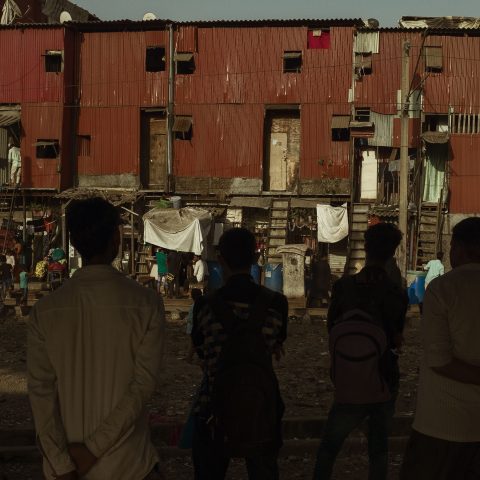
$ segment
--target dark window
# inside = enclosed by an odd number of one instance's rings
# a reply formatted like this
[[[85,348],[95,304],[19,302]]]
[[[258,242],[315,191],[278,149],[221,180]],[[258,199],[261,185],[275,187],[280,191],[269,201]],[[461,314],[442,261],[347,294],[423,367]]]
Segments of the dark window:
[[[175,55],[176,69],[176,73],[182,75],[187,75],[195,73],[195,65],[194,54],[190,52],[177,52]]]
[[[285,51],[283,57],[283,69],[284,73],[300,73],[302,66],[302,51]]]
[[[55,139],[38,139],[35,145],[36,147],[36,158],[43,159],[54,159],[58,158],[60,151],[59,141]]]
[[[357,108],[355,111],[355,121],[358,122],[370,122],[370,109],[368,108]]]
[[[440,72],[443,70],[443,58],[442,47],[432,47],[424,47],[425,63],[425,68],[426,72],[433,72],[431,73]]]
[[[308,49],[329,49],[331,43],[329,30],[321,29],[308,29],[307,43]]]
[[[60,51],[47,51],[44,56],[45,60],[45,71],[51,73],[58,73],[62,72],[63,68],[63,53]]]
[[[176,116],[173,127],[173,131],[175,135],[175,140],[191,140],[193,135],[193,120],[191,116]]]
[[[355,72],[359,75],[370,75],[372,72],[372,52],[366,53],[355,53]]]
[[[90,157],[91,153],[91,136],[89,135],[78,135],[77,138],[77,145],[78,155],[82,157]]]
[[[158,46],[149,46],[146,50],[146,72],[158,72],[165,71],[166,65],[165,48]]]
[[[350,130],[349,132],[350,116],[348,115],[334,115],[332,118],[331,127],[332,137],[332,141],[350,141]]]

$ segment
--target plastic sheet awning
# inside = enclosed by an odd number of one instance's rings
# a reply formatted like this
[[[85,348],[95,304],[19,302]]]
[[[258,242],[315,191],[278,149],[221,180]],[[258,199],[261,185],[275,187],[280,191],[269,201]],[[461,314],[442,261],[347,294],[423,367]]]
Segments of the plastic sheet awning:
[[[212,220],[211,214],[207,210],[193,208],[171,209],[156,208],[146,213],[143,217],[144,223],[144,236],[145,242],[170,250],[185,252],[191,252],[197,255],[201,255],[205,247],[206,240],[210,231]]]

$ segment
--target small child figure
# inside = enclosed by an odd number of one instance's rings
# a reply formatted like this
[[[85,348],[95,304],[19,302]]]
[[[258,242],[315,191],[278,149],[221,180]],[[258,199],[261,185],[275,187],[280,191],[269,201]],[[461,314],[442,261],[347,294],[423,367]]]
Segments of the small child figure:
[[[25,265],[20,265],[19,282],[20,289],[22,290],[21,304],[24,305],[28,304],[27,303],[28,297],[28,283],[29,277],[27,269]]]
[[[193,329],[193,312],[196,301],[202,296],[202,290],[194,287],[191,291],[191,297],[193,301],[192,305],[190,307],[187,317],[186,333],[190,337]],[[190,338],[189,341],[189,351],[187,356],[187,360],[190,364],[193,362],[194,350],[193,344]]]

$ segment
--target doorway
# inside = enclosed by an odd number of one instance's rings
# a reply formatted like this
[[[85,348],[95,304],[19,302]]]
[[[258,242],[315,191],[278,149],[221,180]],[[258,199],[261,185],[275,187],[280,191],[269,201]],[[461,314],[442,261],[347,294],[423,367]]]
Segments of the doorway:
[[[267,110],[265,118],[265,150],[263,170],[264,174],[263,183],[265,191],[289,192],[293,192],[297,189],[299,172],[301,132],[300,113],[299,109],[290,109],[288,110]]]
[[[160,190],[164,191],[166,187],[167,171],[167,121],[165,111],[157,111],[153,112],[142,112],[141,123],[141,167],[142,185],[149,189]]]

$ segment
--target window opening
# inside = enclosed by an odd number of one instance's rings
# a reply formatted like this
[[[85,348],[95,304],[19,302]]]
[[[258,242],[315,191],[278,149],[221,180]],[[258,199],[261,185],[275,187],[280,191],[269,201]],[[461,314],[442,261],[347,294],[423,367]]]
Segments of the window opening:
[[[283,57],[283,69],[284,73],[300,73],[302,66],[302,51],[285,51]]]
[[[166,58],[165,47],[157,46],[149,46],[146,50],[146,72],[158,72],[165,71],[166,67]]]

